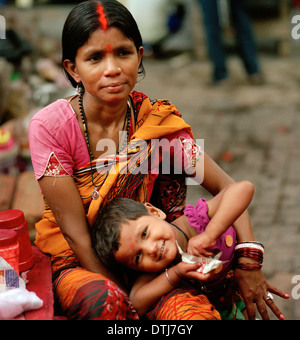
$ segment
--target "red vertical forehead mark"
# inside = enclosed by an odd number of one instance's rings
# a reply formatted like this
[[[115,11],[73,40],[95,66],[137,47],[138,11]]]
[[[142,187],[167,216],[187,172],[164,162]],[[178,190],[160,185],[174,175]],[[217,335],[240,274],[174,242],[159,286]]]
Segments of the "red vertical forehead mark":
[[[110,44],[107,44],[107,52],[110,53],[112,52],[112,49]]]
[[[99,15],[99,22],[103,30],[106,31],[108,28],[108,24],[106,15],[105,15],[103,6],[100,4],[98,4],[96,10]]]

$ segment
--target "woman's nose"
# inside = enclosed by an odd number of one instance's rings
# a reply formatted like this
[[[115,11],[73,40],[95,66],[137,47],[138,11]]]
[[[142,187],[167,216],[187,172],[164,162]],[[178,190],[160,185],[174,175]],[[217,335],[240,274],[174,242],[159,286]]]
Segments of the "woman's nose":
[[[105,64],[104,75],[107,77],[115,76],[119,74],[120,74],[121,69],[114,57],[107,57],[106,60]]]

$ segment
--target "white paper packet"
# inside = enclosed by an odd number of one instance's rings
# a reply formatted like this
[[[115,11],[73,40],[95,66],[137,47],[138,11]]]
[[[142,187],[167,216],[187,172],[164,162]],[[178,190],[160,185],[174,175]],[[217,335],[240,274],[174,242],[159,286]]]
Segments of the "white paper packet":
[[[227,261],[223,261],[219,260],[222,255],[222,251],[213,257],[196,256],[183,252],[183,251],[180,247],[176,241],[177,246],[183,262],[192,264],[196,263],[200,263],[202,265],[197,271],[200,273],[204,274],[208,273],[217,268],[224,263],[229,262]]]

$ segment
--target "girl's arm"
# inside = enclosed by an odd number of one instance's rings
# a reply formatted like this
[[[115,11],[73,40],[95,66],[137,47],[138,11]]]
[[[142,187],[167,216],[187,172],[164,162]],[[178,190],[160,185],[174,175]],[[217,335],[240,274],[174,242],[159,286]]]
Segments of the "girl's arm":
[[[95,256],[92,250],[90,235],[85,212],[81,198],[72,177],[43,177],[39,181],[40,186],[47,202],[48,203],[63,234],[66,240],[78,259],[82,267],[90,271],[100,273],[104,275],[108,278],[117,281]]]
[[[157,275],[157,273],[146,273],[141,275],[134,284],[129,295],[130,300],[139,315],[143,315],[164,295],[172,291],[176,286],[180,286],[183,279],[191,279],[205,281],[209,279],[212,274],[201,274],[195,271],[202,265],[198,264],[189,264],[181,262],[167,270],[167,275],[165,271],[161,274]]]
[[[208,209],[208,217],[211,219],[206,228],[205,232],[190,239],[187,251],[195,255],[207,255],[206,249],[214,245],[218,237],[220,237],[244,212],[249,205],[253,197],[254,192],[254,188],[253,184],[247,181],[243,181],[230,184],[211,200],[207,201]],[[238,228],[235,229],[238,235]],[[250,229],[248,233],[252,233]]]

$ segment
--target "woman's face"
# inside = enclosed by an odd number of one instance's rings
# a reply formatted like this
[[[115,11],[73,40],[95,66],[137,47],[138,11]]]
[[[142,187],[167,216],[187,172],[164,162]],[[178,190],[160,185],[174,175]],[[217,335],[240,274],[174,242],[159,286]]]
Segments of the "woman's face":
[[[138,52],[133,41],[127,38],[118,28],[111,27],[104,31],[100,28],[93,32],[87,42],[78,49],[74,64],[67,60],[64,64],[67,70],[75,80],[78,83],[82,82],[86,91],[92,96],[96,98],[103,103],[116,103],[127,99],[129,94],[133,89],[137,81],[138,71],[144,51],[142,46]]]

